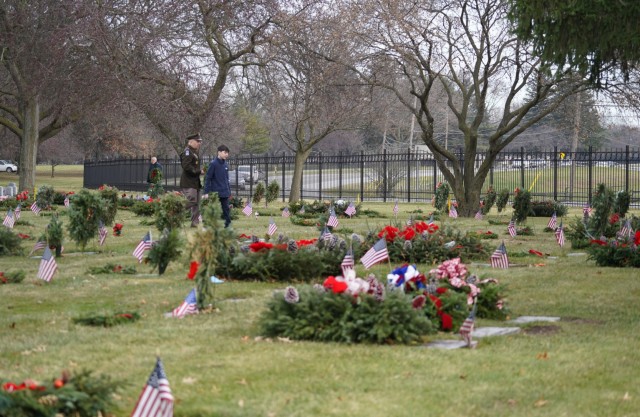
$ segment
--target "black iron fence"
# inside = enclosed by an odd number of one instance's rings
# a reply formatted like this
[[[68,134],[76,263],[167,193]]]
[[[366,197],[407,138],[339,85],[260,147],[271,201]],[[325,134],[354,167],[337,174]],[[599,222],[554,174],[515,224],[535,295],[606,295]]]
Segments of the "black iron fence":
[[[491,183],[497,191],[506,188],[512,191],[516,187],[530,190],[534,199],[552,199],[570,205],[582,205],[591,201],[596,184],[603,183],[614,190],[625,190],[631,194],[633,206],[640,206],[640,149],[627,148],[617,150],[568,152],[557,149],[540,152],[527,152],[523,149],[513,152],[501,152],[493,163],[483,188],[484,193]],[[301,195],[305,200],[334,199],[373,201],[431,202],[437,183],[444,180],[431,154],[408,151],[403,153],[313,154],[304,164]],[[252,195],[257,182],[261,181],[268,184],[274,181],[279,184],[282,201],[287,201],[290,194],[295,158],[292,154],[269,156],[236,156],[228,159],[233,194],[246,198]],[[148,157],[116,160],[86,161],[84,167],[84,188],[95,188],[105,184],[124,190],[145,193],[150,187],[146,182],[149,163]],[[163,167],[163,185],[166,190],[178,190],[181,171],[179,158],[158,158]],[[477,154],[476,168],[484,161],[486,154]],[[215,156],[203,157],[203,165],[212,160]],[[461,149],[456,152],[460,160],[465,158]]]

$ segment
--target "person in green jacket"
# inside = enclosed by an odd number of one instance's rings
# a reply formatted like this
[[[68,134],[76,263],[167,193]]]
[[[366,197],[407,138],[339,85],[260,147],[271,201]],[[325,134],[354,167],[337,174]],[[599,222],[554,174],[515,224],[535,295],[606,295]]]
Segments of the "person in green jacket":
[[[180,155],[182,174],[180,180],[180,186],[184,195],[187,200],[187,204],[186,208],[191,211],[191,227],[196,227],[200,220],[200,213],[199,209],[201,184],[200,177],[204,172],[200,165],[199,156],[198,152],[202,143],[202,139],[199,133],[187,136],[187,146]]]

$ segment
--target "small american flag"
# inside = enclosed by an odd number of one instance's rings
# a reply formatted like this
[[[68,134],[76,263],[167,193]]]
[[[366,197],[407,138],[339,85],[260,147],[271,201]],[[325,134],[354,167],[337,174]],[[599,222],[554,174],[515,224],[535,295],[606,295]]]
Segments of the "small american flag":
[[[37,215],[39,215],[39,214],[41,210],[38,206],[35,200],[32,205],[30,207],[31,211]]]
[[[474,217],[477,220],[481,220],[483,219],[483,215],[481,209],[477,211]]]
[[[449,212],[449,217],[452,218],[457,218],[458,216],[457,210],[456,209],[454,205],[451,205]]]
[[[194,287],[181,304],[172,311],[172,316],[175,317],[181,318],[188,314],[194,314],[198,313],[196,293],[196,289]]]
[[[144,252],[147,250],[151,249],[152,245],[151,234],[152,233],[148,232],[146,234],[136,247],[133,252],[133,256],[137,258],[141,263],[142,261]]]
[[[70,206],[70,201],[68,196],[69,195],[65,196],[64,202],[64,206],[67,208],[71,207]]]
[[[247,203],[243,209],[242,212],[247,216],[251,216],[252,212],[253,212],[251,202],[249,201],[247,201]]]
[[[473,331],[475,323],[476,305],[474,301],[474,305],[469,315],[462,324],[460,328],[459,333],[465,343],[469,347],[471,347],[472,339],[471,335]]]
[[[333,235],[325,225],[325,227],[320,235],[320,239],[326,241],[328,241],[332,239],[333,237]]]
[[[506,247],[503,240],[501,245],[494,251],[490,258],[490,265],[494,268],[508,269],[509,265],[508,256],[507,257]]]
[[[393,212],[395,216],[397,216],[399,211],[398,200],[397,201],[396,199],[395,204],[393,208]]]
[[[557,215],[555,211],[554,211],[548,223],[547,227],[550,229],[555,230],[557,226]]]
[[[351,202],[347,208],[345,210],[345,214],[349,216],[350,217],[356,214],[356,209],[355,205]]]
[[[3,224],[5,226],[11,229],[14,227],[15,220],[13,211],[10,209],[9,209],[4,219]]]
[[[303,204],[298,212],[298,214],[303,214],[305,213],[305,209]]]
[[[354,269],[355,264],[354,262],[354,258],[352,249],[349,249],[345,255],[341,264],[341,268],[343,273],[343,276],[346,276],[347,271],[350,270]]]
[[[101,219],[99,222],[99,227],[98,231],[99,237],[99,244],[100,246],[104,245],[107,235],[107,230],[103,221]]]
[[[427,224],[431,225],[432,224],[434,223],[434,217],[432,213]]]
[[[42,240],[38,240],[34,245],[29,255],[30,257],[35,251],[46,248],[47,246],[47,242]]]
[[[198,217],[198,224],[201,224],[203,222],[203,218],[201,214],[199,214]]]
[[[587,218],[589,217],[592,211],[592,209],[589,204],[585,204],[585,205],[583,208],[583,216]]]
[[[51,280],[57,269],[57,264],[49,247],[46,245],[44,253],[42,257],[38,272],[37,277],[47,282],[51,281]]]
[[[560,223],[559,227],[556,229],[555,234],[556,240],[560,247],[563,247],[565,243],[565,237],[562,223]]]
[[[334,209],[333,207],[330,208],[329,217],[327,223],[327,225],[334,228],[338,226],[339,222]]]
[[[288,207],[285,207],[282,211],[282,217],[287,218],[291,217],[290,216],[290,212]]]
[[[621,238],[627,237],[627,238],[631,237],[634,233],[633,228],[632,230],[631,224],[629,219],[627,219],[624,224],[621,228],[618,234]]]
[[[508,225],[508,232],[512,238],[516,237],[517,233],[517,232],[514,219],[511,219]]]
[[[368,269],[375,264],[389,258],[388,257],[388,252],[386,242],[384,238],[382,238],[370,249],[369,249],[361,259],[362,264],[364,265],[365,269]]]
[[[412,226],[414,222],[413,216],[409,216],[411,217],[406,221],[406,225],[408,226]]]
[[[173,417],[173,406],[174,400],[164,368],[161,359],[158,357],[155,367],[150,376],[130,417]]]
[[[15,219],[16,221],[20,219],[21,213],[21,204],[18,204],[14,212]]]
[[[277,230],[277,226],[274,221],[273,218],[270,218],[270,222],[268,227],[268,231],[267,232],[269,236],[273,236]]]

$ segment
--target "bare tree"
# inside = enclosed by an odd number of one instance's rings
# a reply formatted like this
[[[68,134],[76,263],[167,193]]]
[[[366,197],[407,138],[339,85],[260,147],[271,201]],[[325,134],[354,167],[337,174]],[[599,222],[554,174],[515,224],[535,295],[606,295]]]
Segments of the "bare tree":
[[[480,201],[480,193],[491,166],[500,151],[529,127],[557,107],[565,98],[587,87],[582,81],[573,82],[561,69],[542,66],[540,60],[530,54],[530,48],[512,35],[507,17],[506,1],[500,0],[407,1],[398,0],[359,1],[349,5],[350,20],[354,22],[352,37],[361,43],[360,49],[363,53],[360,65],[351,67],[367,82],[394,92],[400,102],[414,114],[421,133],[422,140],[432,152],[440,170],[451,186],[459,205],[461,215],[470,216],[477,211]],[[435,115],[431,101],[438,86],[445,91],[447,105],[464,140],[464,159],[444,146],[434,133]],[[530,118],[524,118],[533,106],[544,102],[543,111]],[[488,156],[479,165],[475,164],[477,153],[485,150]],[[551,94],[561,82],[566,84],[562,94]],[[535,93],[525,98],[524,91],[529,84]],[[418,100],[408,99],[404,85],[409,85],[408,94]],[[397,83],[400,77],[405,83]]]
[[[81,114],[89,108],[89,103],[97,102],[96,91],[97,79],[94,65],[84,48],[85,33],[88,13],[82,2],[62,0],[54,2],[43,0],[24,1],[20,0],[7,0],[0,3],[0,123],[20,139],[20,155],[19,166],[20,172],[19,189],[33,189],[35,182],[35,166],[39,144],[57,135],[63,128],[79,118]]]
[[[269,87],[271,100],[268,107],[271,112],[271,117],[275,124],[274,128],[287,148],[295,154],[295,162],[289,201],[297,201],[301,198],[300,193],[303,166],[315,146],[334,132],[356,129],[363,126],[361,114],[370,104],[369,96],[359,80],[344,66],[327,60],[313,50],[318,48],[326,53],[335,53],[344,56],[348,53],[349,45],[342,36],[342,26],[347,23],[339,16],[326,15],[321,8],[313,9],[309,8],[304,15],[298,14],[284,25],[277,41],[272,46],[272,62],[266,66],[264,73],[265,81]]]
[[[115,75],[128,100],[136,105],[179,153],[184,146],[184,137],[191,132],[215,132],[216,115],[220,110],[226,85],[237,69],[260,64],[261,48],[269,41],[274,20],[280,13],[278,1],[272,0],[221,1],[191,0],[123,1],[117,0],[105,0],[99,10],[100,16],[96,39],[96,45],[106,69]]]

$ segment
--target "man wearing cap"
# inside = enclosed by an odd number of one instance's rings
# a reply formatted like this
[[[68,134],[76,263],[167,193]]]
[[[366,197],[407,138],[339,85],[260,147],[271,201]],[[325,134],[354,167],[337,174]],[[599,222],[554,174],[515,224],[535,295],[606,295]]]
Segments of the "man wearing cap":
[[[202,140],[199,133],[187,136],[187,146],[180,155],[182,170],[182,174],[180,180],[180,186],[183,190],[183,193],[187,200],[186,208],[191,210],[191,227],[195,227],[199,222],[200,213],[199,209],[201,184],[200,179],[200,175],[204,173],[200,165],[198,153]]]
[[[226,162],[229,155],[229,148],[225,145],[220,145],[217,149],[217,158],[212,161],[207,171],[205,179],[204,198],[207,198],[209,193],[213,192],[217,193],[221,206],[225,223],[225,228],[230,226],[231,221],[229,204],[229,200],[231,193],[228,172],[228,166]]]

